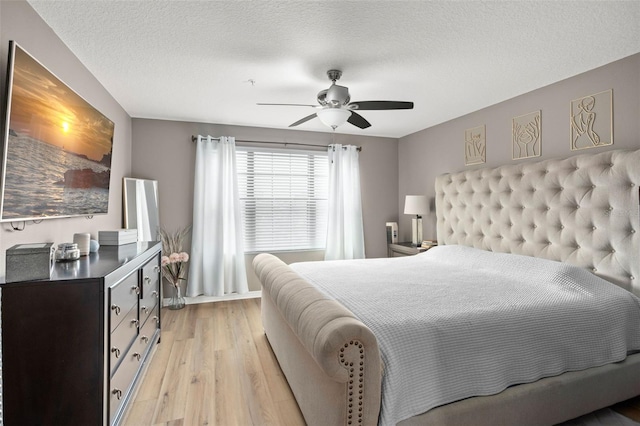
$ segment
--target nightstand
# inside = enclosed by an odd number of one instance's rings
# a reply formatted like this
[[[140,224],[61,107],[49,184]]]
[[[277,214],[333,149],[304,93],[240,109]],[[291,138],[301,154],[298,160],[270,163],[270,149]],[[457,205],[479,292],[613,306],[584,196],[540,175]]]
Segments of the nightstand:
[[[409,242],[404,242],[400,243],[396,243],[388,244],[388,257],[406,256],[415,255],[423,252],[429,249],[420,247],[416,247],[413,243]]]

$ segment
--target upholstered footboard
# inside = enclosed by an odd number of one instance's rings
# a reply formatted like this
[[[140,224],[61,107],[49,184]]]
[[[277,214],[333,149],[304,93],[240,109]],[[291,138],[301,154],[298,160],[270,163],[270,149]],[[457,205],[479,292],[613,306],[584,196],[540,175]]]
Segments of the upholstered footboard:
[[[274,256],[262,253],[254,259],[253,265],[262,285],[262,321],[268,339],[308,425],[377,425],[380,406],[382,367],[376,339],[372,332],[349,311],[336,301],[328,298],[293,271],[290,267]]]

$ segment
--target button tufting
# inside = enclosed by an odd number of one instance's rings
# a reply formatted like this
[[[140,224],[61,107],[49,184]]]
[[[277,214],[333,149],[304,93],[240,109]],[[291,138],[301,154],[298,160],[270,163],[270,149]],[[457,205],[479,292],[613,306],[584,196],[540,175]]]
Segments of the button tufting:
[[[594,226],[591,228],[594,230],[598,229]]]
[[[631,279],[629,280],[633,280],[636,278],[633,276],[628,277]]]
[[[564,226],[562,225],[561,224],[560,229],[564,229]]]

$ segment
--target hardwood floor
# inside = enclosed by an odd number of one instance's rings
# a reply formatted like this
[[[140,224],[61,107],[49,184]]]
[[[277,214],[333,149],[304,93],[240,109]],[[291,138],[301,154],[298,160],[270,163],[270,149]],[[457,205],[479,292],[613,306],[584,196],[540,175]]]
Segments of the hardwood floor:
[[[289,426],[304,425],[304,421],[286,381],[282,374],[263,331],[260,318],[260,298],[190,305],[179,311],[162,310],[162,337],[124,422],[126,426],[168,425],[175,426],[210,425],[278,425]],[[640,423],[640,396],[611,407],[622,414]]]
[[[189,305],[179,311],[162,310],[162,337],[124,423],[129,426],[156,425],[303,425],[304,421],[286,381],[281,372],[262,329],[260,317],[260,299],[247,299],[234,301]]]

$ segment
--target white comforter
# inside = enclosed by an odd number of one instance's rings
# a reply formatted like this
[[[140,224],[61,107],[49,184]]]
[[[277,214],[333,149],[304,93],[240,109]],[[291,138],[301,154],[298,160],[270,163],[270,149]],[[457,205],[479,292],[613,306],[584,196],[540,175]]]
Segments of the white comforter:
[[[623,360],[629,351],[640,350],[640,299],[583,269],[556,262],[523,256],[493,253],[460,246],[441,246],[416,256],[402,258],[298,263],[290,266],[302,276],[348,308],[373,331],[379,342],[384,369],[380,425],[391,425],[440,405],[472,396],[495,394],[514,384],[531,382],[540,378]]]

